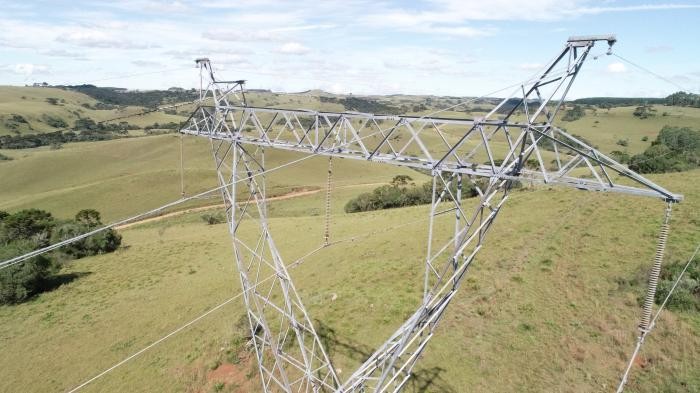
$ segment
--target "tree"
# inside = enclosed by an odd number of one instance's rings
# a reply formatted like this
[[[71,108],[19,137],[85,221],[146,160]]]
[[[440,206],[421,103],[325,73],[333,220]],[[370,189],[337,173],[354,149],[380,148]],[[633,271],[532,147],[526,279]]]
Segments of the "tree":
[[[64,254],[76,259],[99,254],[115,251],[121,243],[121,235],[112,229],[108,229],[83,239],[64,246],[61,250]],[[51,238],[51,242],[55,243],[69,239],[78,236],[87,232],[92,228],[84,222],[74,221],[66,221],[56,226]]]
[[[679,106],[700,107],[700,95],[681,91],[671,95],[666,98],[666,105],[675,106]]]
[[[23,263],[19,264],[0,270],[0,304],[11,304],[21,302],[42,291],[51,275],[57,271],[56,265],[48,258],[44,256],[37,256]],[[25,253],[31,251],[34,247],[31,241],[18,241],[0,248],[0,260],[5,260]]]
[[[688,170],[700,166],[700,131],[687,128],[665,126],[659,133],[655,141],[641,154],[633,156],[630,160],[630,168],[641,173],[657,173],[681,171]]]
[[[121,237],[114,229],[109,229],[67,245],[56,251],[32,258],[22,263],[0,270],[0,304],[18,303],[27,299],[33,295],[49,289],[52,277],[59,269],[58,258],[71,259],[115,251],[121,243]],[[28,209],[12,214],[0,211],[0,260],[6,260],[61,241],[80,235],[101,224],[99,212],[93,209],[81,210],[76,216],[75,220],[58,221],[48,212],[36,209]]]
[[[96,210],[92,209],[83,209],[78,212],[75,217],[75,221],[83,224],[90,228],[96,227],[102,224],[101,219],[100,213]]]
[[[408,185],[408,182],[413,180],[410,176],[406,175],[397,175],[391,180],[391,185],[395,187]]]
[[[21,240],[30,240],[35,242],[37,248],[48,245],[48,241],[51,235],[51,231],[55,225],[55,220],[50,213],[42,210],[34,209],[26,209],[5,217],[0,226],[0,245],[6,244],[12,241]]]

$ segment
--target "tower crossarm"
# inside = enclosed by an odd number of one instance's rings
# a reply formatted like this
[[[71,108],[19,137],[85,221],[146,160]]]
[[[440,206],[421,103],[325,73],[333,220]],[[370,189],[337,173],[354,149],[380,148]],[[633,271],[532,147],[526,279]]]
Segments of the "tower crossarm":
[[[380,115],[350,112],[326,112],[227,105],[199,107],[188,124],[181,132],[202,137],[304,153],[370,161],[440,172],[452,172],[484,177],[492,177],[571,187],[586,190],[612,192],[660,198],[679,202],[682,198],[638,174],[587,144],[583,140],[549,124],[537,124],[500,120]]]

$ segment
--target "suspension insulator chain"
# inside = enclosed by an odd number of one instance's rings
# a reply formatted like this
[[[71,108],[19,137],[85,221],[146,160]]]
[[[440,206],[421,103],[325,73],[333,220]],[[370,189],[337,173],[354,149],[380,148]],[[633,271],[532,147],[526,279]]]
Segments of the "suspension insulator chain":
[[[184,169],[184,155],[183,138],[183,134],[184,133],[180,132],[180,147],[180,176],[181,194],[181,198],[185,198],[185,190]]]
[[[642,317],[640,323],[639,328],[643,333],[649,330],[653,306],[655,301],[656,292],[666,245],[668,236],[670,215],[671,215],[672,202],[668,202],[665,212],[664,220],[660,230],[654,261],[653,265],[649,274],[647,293],[643,304]]]
[[[331,201],[332,179],[332,157],[329,156],[328,172],[326,188],[325,222],[324,239],[324,245],[329,245],[330,235],[331,213]]]

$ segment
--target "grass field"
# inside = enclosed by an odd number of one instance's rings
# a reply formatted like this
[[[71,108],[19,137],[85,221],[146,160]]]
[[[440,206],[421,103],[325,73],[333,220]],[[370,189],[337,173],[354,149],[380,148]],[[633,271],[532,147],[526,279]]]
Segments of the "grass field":
[[[654,105],[656,115],[645,119],[636,118],[632,114],[636,107],[620,107],[608,109],[598,109],[595,113],[588,110],[585,117],[572,122],[559,122],[560,126],[564,127],[570,132],[584,137],[598,145],[601,151],[608,153],[613,150],[627,151],[631,154],[638,154],[645,150],[656,137],[660,129],[667,125],[696,128],[700,125],[700,108],[689,108]],[[618,140],[628,140],[628,147],[617,145]],[[642,137],[647,137],[649,141],[642,141]],[[662,115],[667,112],[667,116]]]
[[[0,190],[0,210],[15,211],[22,208],[34,207],[49,210],[59,217],[70,217],[82,208],[89,206],[103,212],[103,217],[110,221],[149,210],[179,198],[181,194],[179,136],[173,135],[121,139],[104,142],[91,142],[68,144],[58,151],[45,148],[26,150],[3,150],[2,153],[15,159],[0,163],[0,176],[3,180],[3,186]],[[211,148],[206,140],[185,136],[183,145],[186,195],[193,195],[217,186]],[[272,173],[268,178],[270,195],[284,194],[299,188],[316,188],[325,186],[328,160],[323,158],[313,158],[301,162],[285,174]],[[346,184],[388,182],[397,174],[408,174],[419,179],[421,174],[405,169],[361,162],[338,161],[334,167],[335,180],[338,185]],[[267,158],[268,169],[302,157],[296,154],[272,151]],[[204,200],[197,204],[208,204],[211,200]]]
[[[612,392],[635,341],[646,272],[651,263],[665,204],[658,200],[562,189],[539,188],[513,192],[418,366],[408,392],[522,391]],[[61,271],[64,284],[19,306],[0,306],[0,391],[18,392],[66,391],[240,292],[226,225],[205,225],[198,212],[138,225],[122,230],[123,246],[118,252],[73,261]],[[343,380],[411,313],[420,300],[427,231],[427,206],[349,214],[342,210],[348,199],[391,180],[395,174],[409,174],[420,184],[428,178],[412,170],[346,160],[334,160],[331,240],[341,240],[364,234],[368,236],[330,246],[309,258],[291,272],[301,296],[325,341]],[[59,217],[70,217],[82,208],[96,208],[108,222],[179,199],[179,136],[165,135],[63,145],[63,149],[1,150],[14,160],[0,162],[0,210],[14,211],[31,207],[47,209]],[[189,328],[86,387],[83,391],[164,391],[199,392],[227,391],[259,391],[257,368],[238,340],[247,327],[241,325],[243,302],[239,297]],[[645,345],[629,386],[631,392],[700,392],[700,316],[696,313],[666,312]],[[629,139],[629,153],[642,152],[664,124],[699,126],[700,109],[658,107],[658,116],[644,120],[634,119],[631,108],[603,110],[562,126],[596,143],[604,152],[623,149],[616,140]],[[324,191],[270,203],[270,228],[287,265],[322,243]],[[700,239],[700,169],[690,172],[648,176],[651,180],[687,198],[674,208],[666,263],[685,260]],[[300,190],[324,189],[328,159],[314,158],[268,175],[268,191],[273,196]],[[209,144],[196,138],[184,138],[186,195],[216,186]],[[251,99],[288,106],[313,105],[310,95],[272,97],[262,94]],[[269,151],[266,164],[271,168],[302,156]],[[445,215],[435,233],[444,239],[454,226]],[[66,97],[66,105],[79,105],[80,97]],[[182,207],[218,203],[214,198]]]
[[[639,311],[636,298],[642,294],[642,286],[620,286],[619,282],[642,275],[651,258],[664,204],[655,200],[561,190],[518,191],[508,204],[419,367],[414,391],[420,391],[420,382],[429,383],[425,391],[610,391],[634,342]],[[75,275],[74,280],[21,306],[0,307],[0,339],[9,356],[0,359],[5,391],[65,391],[239,291],[225,225],[205,226],[197,214],[123,230],[125,247],[117,253],[74,261],[63,273]],[[327,248],[291,272],[312,316],[320,320],[326,332],[333,331],[333,354],[337,367],[348,372],[373,348],[381,342],[418,303],[426,226],[417,224],[386,232],[380,229],[426,217],[425,206],[360,214],[333,213],[333,239],[341,239],[364,232],[380,231],[363,240]],[[237,331],[243,305],[238,299],[193,327],[95,383],[85,391],[206,391],[214,385],[206,376],[223,359]],[[636,368],[630,391],[691,391],[699,385],[700,321],[697,315],[666,313],[643,352],[644,369]],[[323,218],[311,216],[299,206],[320,206],[320,194],[271,204],[275,211],[292,211],[270,221],[280,249],[288,263],[321,243]],[[684,182],[682,175],[668,175],[654,179],[690,197],[675,210],[669,247],[669,261],[682,260],[691,250],[700,221],[699,183]],[[253,366],[239,356],[241,375],[251,375],[251,386],[258,386]],[[342,191],[332,202],[339,207],[347,197]],[[539,209],[545,200],[551,209]]]

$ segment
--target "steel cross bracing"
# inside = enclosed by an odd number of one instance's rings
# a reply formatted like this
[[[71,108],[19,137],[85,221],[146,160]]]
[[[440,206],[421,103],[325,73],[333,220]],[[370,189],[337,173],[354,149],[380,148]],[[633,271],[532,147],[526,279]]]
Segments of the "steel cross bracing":
[[[211,140],[212,149],[220,185],[231,185],[222,190],[229,229],[233,239],[234,252],[242,286],[255,351],[265,391],[288,391],[303,392],[332,391],[340,384],[335,372],[296,290],[273,240],[268,227],[264,167],[264,151],[260,148],[247,149],[239,144],[228,141]],[[245,236],[239,235],[243,226],[245,230]]]
[[[583,189],[655,197],[676,203],[682,198],[630,170],[553,124],[568,92],[587,56],[598,41],[616,42],[614,36],[572,37],[540,75],[522,84],[517,93],[501,101],[482,118],[468,119],[384,115],[350,112],[340,113],[254,107],[246,105],[243,81],[222,82],[215,79],[208,59],[198,59],[202,77],[201,104],[181,132],[210,139],[220,184],[229,185],[223,193],[236,261],[245,295],[252,338],[265,391],[310,392],[372,392],[398,391],[409,380],[411,372],[444,313],[513,185],[521,180]],[[264,151],[267,147],[335,157],[358,159],[430,170],[434,179],[422,303],[416,311],[345,382],[339,379],[294,286],[272,238],[267,221]],[[455,215],[454,233],[449,241],[442,243],[432,235],[436,217],[447,213]],[[462,189],[464,182],[472,183],[478,195],[463,206]],[[275,279],[261,283],[272,272]]]

